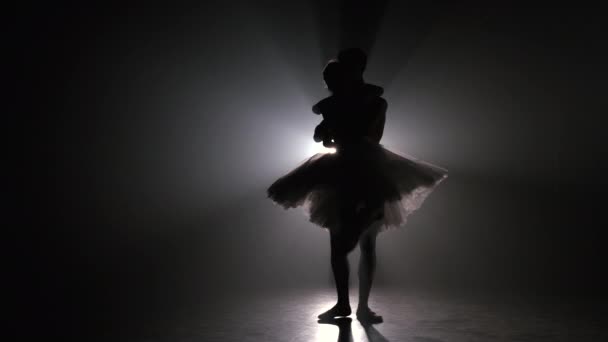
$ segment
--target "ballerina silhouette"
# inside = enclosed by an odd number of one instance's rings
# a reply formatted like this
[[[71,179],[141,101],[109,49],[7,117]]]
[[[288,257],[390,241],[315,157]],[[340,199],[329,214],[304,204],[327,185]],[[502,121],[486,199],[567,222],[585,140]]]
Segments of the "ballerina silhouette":
[[[318,316],[322,320],[351,315],[348,287],[349,269],[347,257],[358,243],[361,251],[359,267],[359,301],[356,315],[360,321],[368,323],[380,323],[383,319],[369,308],[368,301],[372,286],[376,262],[376,239],[379,232],[404,225],[408,215],[421,206],[424,200],[441,181],[447,177],[447,170],[411,157],[405,157],[385,149],[380,143],[385,125],[387,103],[381,96],[383,92],[382,88],[364,82],[362,74],[365,69],[366,55],[360,49],[348,49],[340,52],[338,60],[329,61],[322,74],[331,95],[313,106],[312,111],[323,116],[323,120],[315,129],[313,140],[336,148],[336,153],[317,153],[290,172],[273,183],[267,190],[268,197],[285,208],[304,206],[311,222],[330,230],[331,264],[337,290],[338,304]]]

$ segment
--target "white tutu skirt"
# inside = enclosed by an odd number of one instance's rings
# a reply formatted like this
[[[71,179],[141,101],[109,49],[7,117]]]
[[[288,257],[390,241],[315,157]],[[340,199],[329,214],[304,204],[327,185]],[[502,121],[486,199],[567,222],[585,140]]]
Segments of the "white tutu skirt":
[[[358,209],[372,207],[379,211],[380,230],[402,227],[411,213],[420,207],[426,198],[442,180],[447,177],[447,170],[414,158],[402,156],[386,149],[382,145],[366,142],[362,142],[347,148],[340,149],[335,153],[318,153],[303,162],[297,167],[273,183],[267,190],[268,197],[286,209],[290,208],[303,207],[311,222],[327,229],[338,229],[345,224],[344,208]]]

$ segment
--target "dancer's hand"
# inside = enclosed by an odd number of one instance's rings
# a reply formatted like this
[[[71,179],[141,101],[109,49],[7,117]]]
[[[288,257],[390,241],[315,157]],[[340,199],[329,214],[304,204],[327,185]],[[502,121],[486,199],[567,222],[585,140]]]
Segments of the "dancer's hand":
[[[326,128],[323,124],[323,121],[322,123],[316,126],[314,133],[313,138],[315,142],[323,142],[327,139],[328,135],[327,129]]]
[[[315,114],[321,114],[321,109],[319,105],[319,103],[318,103],[314,105],[313,104],[312,111]]]

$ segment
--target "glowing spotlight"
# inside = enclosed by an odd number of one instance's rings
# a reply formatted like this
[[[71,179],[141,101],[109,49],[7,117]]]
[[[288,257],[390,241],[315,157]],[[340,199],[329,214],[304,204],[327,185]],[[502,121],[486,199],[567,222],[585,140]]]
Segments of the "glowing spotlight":
[[[335,153],[337,149],[333,148],[328,148],[326,147],[321,143],[312,142],[309,149],[310,154],[325,153]]]

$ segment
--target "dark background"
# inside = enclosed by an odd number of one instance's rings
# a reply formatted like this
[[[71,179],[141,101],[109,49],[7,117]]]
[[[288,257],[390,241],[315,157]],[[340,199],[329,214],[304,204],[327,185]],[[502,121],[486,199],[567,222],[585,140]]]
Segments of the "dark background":
[[[174,4],[138,6],[75,6],[52,4],[13,8],[8,22],[9,76],[16,76],[5,94],[13,108],[7,115],[8,146],[16,148],[8,209],[20,223],[9,230],[17,239],[7,247],[12,266],[17,321],[41,323],[33,332],[73,335],[135,331],[154,322],[168,323],[186,309],[208,307],[214,298],[236,292],[331,286],[328,233],[307,222],[300,210],[284,211],[265,198],[266,186],[313,153],[312,131],[319,120],[309,108],[327,94],[321,79],[322,66],[342,47],[360,46],[370,53],[366,80],[384,87],[389,106],[384,145],[449,169],[449,176],[403,229],[380,235],[377,284],[394,288],[543,296],[604,298],[605,292],[607,163],[605,82],[606,70],[605,13],[598,8],[555,8],[468,6],[410,6],[398,1],[379,2],[363,7],[326,2],[221,2],[179,7]]]

